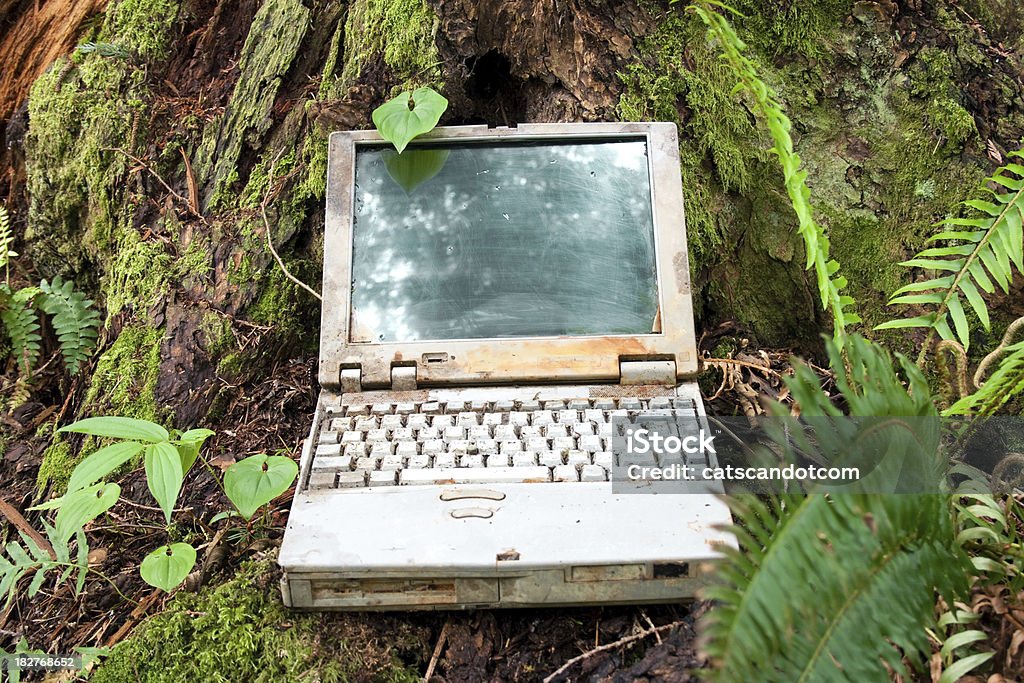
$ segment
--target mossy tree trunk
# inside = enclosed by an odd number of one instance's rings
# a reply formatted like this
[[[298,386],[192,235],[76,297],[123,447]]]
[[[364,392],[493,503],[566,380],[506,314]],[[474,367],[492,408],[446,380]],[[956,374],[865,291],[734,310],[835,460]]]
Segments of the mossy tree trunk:
[[[310,0],[110,0],[102,14],[75,25],[78,41],[110,44],[113,56],[78,51],[58,58],[34,83],[27,104],[7,118],[1,195],[11,198],[25,277],[68,276],[91,291],[105,313],[103,345],[86,378],[37,385],[37,400],[81,414],[118,413],[186,425],[214,425],[242,381],[266,372],[279,357],[316,357],[318,302],[286,279],[271,258],[260,208],[267,198],[270,238],[292,272],[316,287],[320,274],[327,132],[369,126],[371,109],[403,87],[432,83],[452,101],[444,124],[596,120],[670,120],[679,124],[693,272],[702,327],[730,322],[762,343],[814,350],[822,323],[780,179],[755,120],[731,92],[732,84],[698,22],[682,9],[646,0],[354,0],[345,3]],[[743,2],[741,32],[790,111],[821,215],[867,322],[885,319],[884,297],[906,277],[894,263],[921,244],[933,222],[967,194],[1004,151],[1017,147],[1024,132],[1021,25],[1012,0]],[[66,477],[70,449],[58,443],[40,474],[43,479]],[[31,20],[32,3],[11,4],[17,25]]]

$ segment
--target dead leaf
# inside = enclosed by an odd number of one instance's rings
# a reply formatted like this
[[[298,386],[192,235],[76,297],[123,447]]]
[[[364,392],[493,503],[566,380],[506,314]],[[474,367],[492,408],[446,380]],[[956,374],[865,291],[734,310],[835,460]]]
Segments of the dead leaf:
[[[97,566],[101,566],[106,560],[108,553],[107,549],[103,548],[92,548],[88,554],[88,566],[92,567]]]

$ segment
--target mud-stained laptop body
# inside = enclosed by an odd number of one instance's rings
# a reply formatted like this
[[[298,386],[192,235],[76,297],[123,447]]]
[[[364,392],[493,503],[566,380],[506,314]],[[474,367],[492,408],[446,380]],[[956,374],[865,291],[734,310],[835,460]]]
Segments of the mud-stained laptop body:
[[[373,131],[339,132],[330,137],[319,380],[322,391],[301,459],[299,478],[279,559],[285,604],[303,609],[430,609],[664,602],[692,596],[729,536],[719,528],[731,521],[725,503],[713,494],[623,493],[609,480],[617,461],[611,442],[613,418],[651,411],[703,419],[704,407],[693,379],[698,370],[676,128],[667,123],[524,124],[517,128],[447,127],[420,137],[400,156]]]

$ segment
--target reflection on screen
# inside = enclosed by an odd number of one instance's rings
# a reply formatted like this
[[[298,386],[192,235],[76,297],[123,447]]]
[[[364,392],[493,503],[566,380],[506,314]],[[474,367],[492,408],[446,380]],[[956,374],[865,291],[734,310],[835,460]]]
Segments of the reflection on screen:
[[[400,156],[388,147],[359,147],[356,161],[350,342],[401,342],[423,340],[642,334],[660,332],[651,195],[646,144],[643,140],[560,143],[473,143],[410,147]]]

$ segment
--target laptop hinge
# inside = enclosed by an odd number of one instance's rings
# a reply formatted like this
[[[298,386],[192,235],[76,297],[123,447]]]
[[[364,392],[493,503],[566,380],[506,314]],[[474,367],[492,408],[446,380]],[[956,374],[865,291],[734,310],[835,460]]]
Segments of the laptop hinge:
[[[391,370],[392,388],[393,391],[408,391],[417,389],[417,372],[415,366],[392,366]]]
[[[362,391],[361,380],[361,370],[358,366],[354,368],[343,368],[341,371],[341,387],[343,393],[358,393]]]
[[[620,385],[647,385],[656,384],[673,386],[677,383],[676,372],[676,364],[674,360],[620,360]]]

